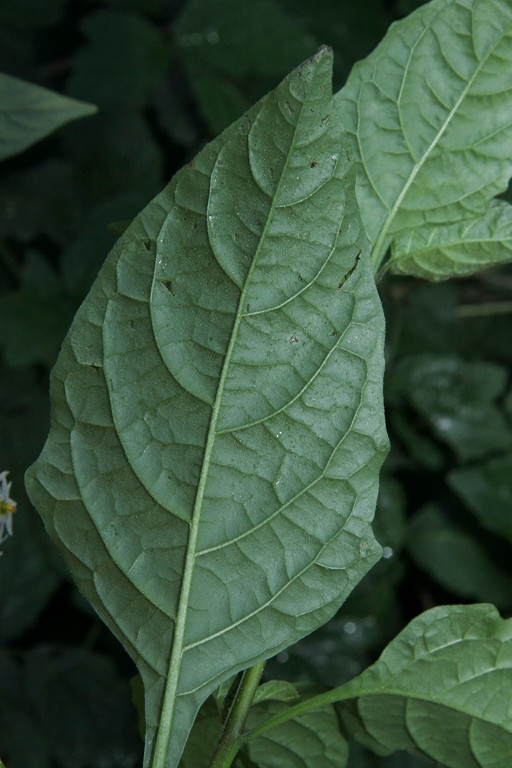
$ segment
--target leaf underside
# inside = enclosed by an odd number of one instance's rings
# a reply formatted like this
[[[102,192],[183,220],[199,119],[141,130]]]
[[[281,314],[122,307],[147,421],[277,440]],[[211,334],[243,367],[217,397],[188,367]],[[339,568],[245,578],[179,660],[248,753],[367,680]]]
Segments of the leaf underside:
[[[412,275],[433,281],[438,281],[456,277],[468,276],[478,271],[512,261],[512,206],[503,200],[493,200],[483,216],[437,227],[421,227],[417,230],[405,231],[399,234],[393,243],[390,264],[391,271],[398,274]]]
[[[43,453],[27,474],[27,489],[83,592],[135,660],[144,682],[147,727],[145,765],[175,767],[196,713],[207,695],[236,671],[275,654],[329,619],[380,554],[371,529],[380,465],[387,449],[382,403],[383,318],[356,206],[352,166],[342,145],[342,129],[330,97],[331,55],[323,49],[198,155],[134,221],[112,251],[74,321],[52,375],[52,429]]]
[[[512,720],[510,712],[510,693],[512,682],[512,620],[502,620],[494,606],[482,604],[467,606],[441,606],[430,610],[413,620],[389,645],[375,664],[339,690],[344,699],[353,696],[353,701],[340,701],[337,707],[348,731],[379,754],[383,755],[398,750],[405,750],[447,768],[508,768],[512,763]]]
[[[402,244],[412,230],[420,230],[426,240],[432,229],[448,223],[484,216],[493,197],[506,189],[512,170],[510,147],[512,139],[512,8],[508,0],[433,0],[390,28],[382,42],[369,57],[356,65],[345,86],[335,97],[335,103],[353,140],[357,166],[357,193],[367,234],[374,245],[374,263],[380,264],[389,243],[402,232]],[[440,266],[435,259],[431,270],[424,259],[422,276],[440,279]],[[401,265],[396,253],[392,265],[399,272]],[[408,265],[415,266],[409,256]],[[457,259],[452,267],[457,271]]]

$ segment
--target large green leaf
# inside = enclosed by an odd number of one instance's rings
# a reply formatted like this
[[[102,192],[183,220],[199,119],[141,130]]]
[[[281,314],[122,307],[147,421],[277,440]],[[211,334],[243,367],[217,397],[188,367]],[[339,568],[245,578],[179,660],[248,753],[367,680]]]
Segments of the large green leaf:
[[[492,201],[486,213],[481,217],[436,227],[420,227],[414,230],[400,233],[394,242],[390,266],[393,272],[412,275],[436,281],[458,276],[470,275],[477,271],[512,260],[512,206],[504,201]]]
[[[41,87],[4,74],[0,73],[0,160],[16,155],[37,141],[43,138],[62,125],[74,119],[94,114],[96,107],[58,94]]]
[[[379,754],[388,754],[396,750],[406,750],[448,768],[509,768],[512,762],[512,721],[510,705],[510,692],[512,684],[512,620],[502,620],[493,606],[483,604],[468,606],[441,606],[428,611],[415,619],[390,643],[376,663],[348,684],[338,689],[340,700],[338,710],[349,731]]]
[[[335,103],[346,126],[353,136],[357,162],[357,193],[366,230],[374,246],[374,263],[380,263],[393,236],[425,224],[435,225],[483,215],[491,199],[506,188],[512,169],[510,146],[512,138],[512,7],[508,0],[434,0],[391,27],[383,41],[368,58],[356,65],[346,85],[335,97]]]
[[[85,594],[134,658],[144,680],[147,729],[145,765],[170,768],[177,763],[196,711],[209,693],[236,671],[276,653],[329,619],[381,552],[370,530],[377,492],[378,470],[387,448],[382,406],[383,318],[355,200],[353,174],[344,150],[340,124],[330,97],[331,56],[324,48],[215,142],[205,148],[133,222],[111,253],[72,326],[52,375],[53,427],[43,453],[26,477],[30,495]]]

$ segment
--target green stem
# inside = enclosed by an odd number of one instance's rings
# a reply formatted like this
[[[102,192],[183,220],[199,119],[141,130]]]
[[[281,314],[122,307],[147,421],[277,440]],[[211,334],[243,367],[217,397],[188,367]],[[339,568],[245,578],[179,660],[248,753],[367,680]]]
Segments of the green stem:
[[[262,675],[265,664],[265,661],[250,668],[245,671],[231,708],[219,743],[208,768],[230,768],[235,757],[244,741],[243,736],[246,720],[253,701],[254,696]]]
[[[373,267],[374,275],[378,274],[382,266],[382,263],[386,255],[389,245],[386,241],[387,235],[387,226],[385,226],[379,235],[371,251],[371,258]]]
[[[286,722],[307,712],[321,709],[327,706],[346,699],[354,698],[354,691],[347,687],[345,694],[341,689],[345,686],[341,686],[323,693],[307,699],[277,715],[271,718],[247,733],[240,740],[239,749],[242,743],[247,743],[254,740],[270,730]]]

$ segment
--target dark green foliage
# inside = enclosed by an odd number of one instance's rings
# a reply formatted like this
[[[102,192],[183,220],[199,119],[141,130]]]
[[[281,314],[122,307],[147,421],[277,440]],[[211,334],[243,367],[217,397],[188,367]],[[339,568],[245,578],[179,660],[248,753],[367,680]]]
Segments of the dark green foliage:
[[[333,46],[335,90],[343,85],[353,64],[371,52],[392,22],[420,5],[416,0],[358,2],[323,0],[235,0],[219,2],[123,0],[75,3],[70,0],[4,0],[0,5],[0,71],[98,107],[98,113],[43,130],[0,167],[0,220],[0,471],[9,468],[17,507],[14,538],[3,544],[0,562],[0,754],[7,768],[127,768],[141,765],[142,748],[126,683],[136,669],[76,591],[23,490],[23,472],[37,457],[48,430],[47,379],[69,324],[122,230],[182,165],[323,43]],[[463,279],[435,286],[407,277],[384,277],[379,286],[387,319],[386,411],[393,452],[386,461],[374,529],[385,556],[354,590],[332,621],[267,663],[266,677],[337,686],[360,674],[411,619],[433,605],[478,601],[496,603],[507,617],[511,612],[512,402],[512,270],[505,266],[471,277],[485,248],[485,263],[510,260],[507,248],[496,248],[496,238],[510,242],[507,208],[500,203],[476,224],[462,248],[457,247],[465,225],[424,228],[411,246],[410,230],[400,234],[393,248],[395,271],[440,279],[457,270]],[[206,768],[220,729],[219,707],[208,698],[181,763],[184,768]],[[338,766],[329,749],[344,757],[343,738],[313,720],[293,725],[306,730],[311,768]],[[257,742],[238,757],[237,768],[267,767],[264,755],[273,754],[282,768],[303,768],[302,755],[283,748],[278,728],[264,754]],[[351,745],[348,768],[426,768],[423,758],[400,752],[385,758]],[[267,717],[294,704],[274,696],[256,706],[252,728],[263,711]],[[442,254],[430,261],[430,244],[439,236],[448,242]],[[369,705],[367,722],[379,731]],[[410,220],[423,216],[419,203]]]
[[[0,653],[0,683],[2,694],[0,705],[0,725],[2,736],[2,757],[10,768],[25,768],[36,765],[40,768],[65,765],[71,768],[85,768],[102,765],[106,768],[133,767],[138,764],[139,746],[134,726],[134,712],[129,703],[129,693],[127,683],[121,679],[108,658],[84,649],[68,649],[52,645],[41,645],[16,659],[7,652]]]

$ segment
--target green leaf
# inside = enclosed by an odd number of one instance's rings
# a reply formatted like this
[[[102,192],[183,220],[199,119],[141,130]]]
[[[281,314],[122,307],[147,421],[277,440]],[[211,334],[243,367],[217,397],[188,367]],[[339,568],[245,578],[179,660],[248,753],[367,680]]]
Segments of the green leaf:
[[[111,111],[125,110],[130,107],[140,107],[146,104],[150,94],[164,79],[170,61],[170,47],[156,26],[134,13],[112,10],[100,10],[86,17],[80,26],[89,43],[75,54],[72,72],[67,84],[68,93],[92,101],[104,110]]]
[[[246,111],[253,99],[260,96],[279,78],[316,50],[321,42],[309,34],[297,18],[272,0],[233,0],[227,4],[222,0],[211,0],[207,3],[197,0],[188,0],[174,27],[176,43],[181,54],[192,93],[196,100],[199,112],[214,135]]]
[[[508,454],[504,456],[493,458],[481,464],[467,468],[463,467],[455,469],[448,473],[447,478],[448,483],[485,528],[499,535],[504,536],[512,544],[512,455]]]
[[[250,758],[261,768],[346,768],[348,756],[348,744],[341,732],[337,715],[333,706],[327,706],[321,709],[303,713],[270,730],[259,737],[249,742],[248,751]],[[270,718],[280,715],[290,707],[288,703],[268,700],[252,706],[247,722],[247,730],[254,729]],[[303,695],[310,695],[316,687],[302,684],[300,688]]]
[[[293,701],[300,698],[297,688],[288,681],[280,680],[271,680],[259,686],[253,700],[255,704],[262,701],[269,700],[275,700],[287,702]]]
[[[373,581],[380,562],[354,590],[340,612],[325,625],[267,662],[265,669],[266,674],[279,676],[294,683],[298,680],[318,683],[326,686],[339,685],[360,673],[375,656],[375,649],[381,649],[394,633],[388,631],[391,624],[396,631],[403,625],[403,621],[395,627],[394,617],[386,593],[391,588],[388,582],[389,578],[384,581],[381,577]],[[381,617],[374,614],[374,609],[383,613],[382,622],[385,627],[379,626]],[[351,601],[354,608],[348,607]],[[375,604],[368,605],[372,599]]]
[[[117,239],[125,230],[140,208],[140,196],[136,193],[127,192],[127,194],[109,198],[100,203],[90,210],[83,216],[80,236],[74,240],[72,244],[61,253],[60,262],[60,273],[65,292],[82,299],[94,281],[103,262],[105,253],[109,251]]]
[[[97,111],[95,106],[74,100],[17,78],[0,73],[0,160],[16,155],[69,121],[93,114]]]
[[[374,264],[380,264],[389,243],[398,233],[425,225],[437,225],[483,215],[492,197],[506,189],[512,169],[512,160],[509,149],[512,138],[512,90],[509,85],[512,63],[512,6],[505,0],[434,0],[392,26],[381,43],[369,57],[355,66],[346,85],[335,97],[335,103],[347,129],[353,136],[357,162],[357,193],[365,227],[374,247]]]
[[[509,704],[512,681],[512,620],[502,620],[493,605],[440,606],[426,612],[412,621],[386,648],[378,661],[355,679],[337,690],[340,700],[338,710],[346,727],[357,739],[382,755],[399,750],[406,750],[448,768],[509,768],[512,758],[512,721]]]
[[[113,250],[73,324],[52,377],[53,428],[40,460],[26,474],[29,493],[84,593],[136,661],[145,686],[147,730],[145,765],[175,767],[197,710],[208,694],[235,672],[275,654],[329,619],[381,553],[371,531],[380,465],[388,447],[382,408],[383,318],[355,202],[352,171],[340,147],[342,130],[330,98],[331,55],[323,48],[214,143],[206,147],[132,223]]]
[[[390,390],[402,393],[431,427],[439,439],[447,443],[461,460],[480,458],[494,451],[504,450],[512,444],[512,433],[502,411],[496,404],[506,385],[508,373],[504,367],[482,361],[466,362],[454,356],[419,354],[403,358],[396,367],[390,380]]]
[[[467,220],[453,224],[434,227],[420,227],[414,230],[401,232],[393,242],[392,257],[389,263],[392,272],[411,275],[437,281],[457,276],[468,276],[480,270],[512,260],[512,206],[504,201],[494,200],[482,217]]]
[[[212,756],[218,743],[222,728],[222,723],[219,711],[212,697],[209,697],[200,709],[195,722],[188,739],[181,759],[179,764],[180,768],[208,768],[210,764]]]
[[[411,522],[407,545],[408,552],[419,567],[428,572],[432,579],[454,594],[464,598],[491,601],[500,607],[510,607],[512,603],[512,576],[509,565],[509,552],[493,551],[489,542],[479,536],[453,519],[453,515],[445,512],[437,505],[429,504],[416,513]]]

